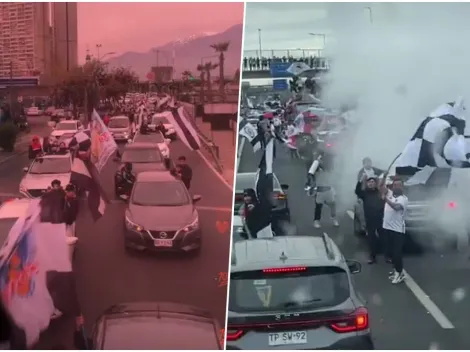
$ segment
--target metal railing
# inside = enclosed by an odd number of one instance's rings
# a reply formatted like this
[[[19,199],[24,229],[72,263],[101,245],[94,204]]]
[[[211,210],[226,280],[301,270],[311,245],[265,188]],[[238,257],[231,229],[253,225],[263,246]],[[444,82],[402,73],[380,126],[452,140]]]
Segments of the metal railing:
[[[262,50],[260,55],[260,50],[243,50],[243,57],[266,58],[284,58],[282,57],[289,58],[304,58],[312,56],[313,57],[323,57],[323,49],[304,49],[300,48],[298,49],[284,49],[280,50],[274,49]]]
[[[286,63],[303,62],[313,69],[324,70],[329,70],[329,59],[322,57],[318,57],[310,56],[308,57],[272,58],[246,57],[243,58],[243,63],[242,65],[243,71],[270,71],[271,65],[277,62]]]

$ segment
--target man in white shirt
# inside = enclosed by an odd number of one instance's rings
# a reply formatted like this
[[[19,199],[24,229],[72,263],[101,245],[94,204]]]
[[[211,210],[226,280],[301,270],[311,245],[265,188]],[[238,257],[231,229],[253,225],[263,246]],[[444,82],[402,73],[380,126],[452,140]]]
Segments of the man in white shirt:
[[[404,195],[403,188],[403,182],[399,179],[395,179],[392,184],[392,189],[390,190],[384,186],[383,193],[383,198],[385,202],[383,225],[384,232],[388,242],[386,250],[390,252],[394,269],[390,277],[393,284],[401,283],[405,278],[405,274],[403,268],[403,249],[405,241],[405,216],[408,203],[408,198]]]

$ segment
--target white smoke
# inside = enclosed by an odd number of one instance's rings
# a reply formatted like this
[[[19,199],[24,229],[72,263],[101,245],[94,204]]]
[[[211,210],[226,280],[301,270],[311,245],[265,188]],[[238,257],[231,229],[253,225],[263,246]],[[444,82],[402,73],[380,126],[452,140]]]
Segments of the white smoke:
[[[338,107],[353,100],[357,102],[357,114],[360,124],[354,138],[348,141],[347,154],[342,161],[342,179],[344,195],[352,199],[352,188],[363,157],[370,156],[378,167],[387,168],[396,155],[401,152],[423,118],[442,103],[454,100],[458,95],[470,100],[470,45],[462,38],[467,38],[470,31],[467,14],[470,10],[470,4],[464,3],[341,3],[328,6],[328,22],[333,34],[331,39],[327,41],[326,55],[332,59],[332,69],[328,76],[329,85],[324,89],[323,98],[327,105]]]

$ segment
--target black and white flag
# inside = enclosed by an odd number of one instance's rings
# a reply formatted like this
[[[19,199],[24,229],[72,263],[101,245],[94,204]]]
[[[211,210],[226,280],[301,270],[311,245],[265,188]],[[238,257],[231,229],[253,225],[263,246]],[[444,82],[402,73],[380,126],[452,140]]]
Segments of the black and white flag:
[[[90,172],[84,161],[79,158],[75,158],[72,165],[70,182],[74,184],[78,188],[79,192],[86,192],[89,209],[94,220],[96,221],[102,217],[106,208],[106,202],[103,197],[104,191],[103,193],[97,180],[92,177]]]
[[[180,139],[189,149],[194,150],[199,150],[201,144],[198,133],[187,115],[183,106],[171,109],[171,113],[167,115],[168,122],[173,125],[177,134]]]
[[[242,118],[239,124],[239,135],[240,135],[246,138],[251,144],[253,148],[253,151],[256,152],[261,149],[261,144],[262,136],[258,133],[258,129],[246,119]]]
[[[303,62],[296,62],[289,66],[286,71],[290,73],[295,76],[297,76],[303,73],[303,72],[311,70],[311,67],[306,64]]]
[[[256,238],[269,238],[273,237],[272,227],[271,226],[273,202],[273,171],[274,149],[274,143],[275,137],[271,135],[271,131],[266,131],[266,136],[264,136],[266,143],[263,151],[263,155],[259,165],[259,169],[256,181],[256,191],[260,210],[259,208],[257,223],[257,227],[253,232],[257,233]]]
[[[69,144],[69,147],[72,147],[77,146],[78,151],[82,152],[86,152],[90,149],[92,144],[91,139],[91,132],[88,130],[83,130],[85,131],[80,131],[74,135]]]
[[[409,175],[413,175],[425,167],[442,168],[456,167],[457,168],[465,168],[470,167],[467,154],[464,133],[466,125],[464,116],[465,110],[463,99],[459,98],[454,102],[444,104],[437,109],[422,121],[415,133],[397,160],[396,165],[396,174]]]

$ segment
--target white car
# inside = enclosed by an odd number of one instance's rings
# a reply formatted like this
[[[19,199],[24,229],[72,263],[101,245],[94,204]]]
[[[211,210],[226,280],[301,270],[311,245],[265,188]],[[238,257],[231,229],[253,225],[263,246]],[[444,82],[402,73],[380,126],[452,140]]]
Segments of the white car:
[[[29,116],[39,116],[41,111],[40,111],[38,107],[33,107],[35,106],[28,108],[26,112],[26,115]]]
[[[50,187],[53,180],[59,180],[64,187],[70,182],[71,176],[72,158],[69,152],[65,154],[54,154],[41,156],[36,158],[29,167],[25,167],[23,170],[26,174],[20,182],[19,190],[22,195],[28,198],[40,198],[47,190]]]
[[[162,122],[164,126],[167,131],[167,137],[173,140],[177,137],[176,131],[173,125],[169,122],[167,118],[167,114],[170,114],[170,112],[167,112],[163,113],[157,113],[152,116],[152,118],[151,122],[148,126],[151,130],[155,130],[159,122]]]
[[[13,246],[17,239],[8,238],[11,229],[18,219],[26,214],[30,205],[31,199],[23,198],[13,198],[15,199],[8,200],[0,204],[0,255],[4,254],[8,255],[12,248],[9,246]],[[70,260],[72,261],[73,255],[78,238],[76,236],[74,223],[71,227],[71,231],[67,231],[66,239],[69,249]],[[7,238],[9,243],[5,246]],[[7,253],[3,253],[4,250]]]
[[[121,116],[115,116],[111,117],[107,127],[109,131],[113,137],[115,141],[127,141],[132,136],[133,132],[133,127],[130,121],[129,117],[123,115]]]
[[[168,146],[172,140],[168,139],[165,139],[161,132],[155,132],[147,134],[140,134],[140,132],[137,132],[134,137],[132,141],[128,142],[137,143],[152,143],[156,144],[164,158],[169,159],[170,157],[170,150]]]
[[[82,127],[80,121],[74,120],[63,120],[56,124],[51,134],[50,133],[50,138],[53,140],[62,140],[67,138],[71,138],[80,130],[82,130]]]

